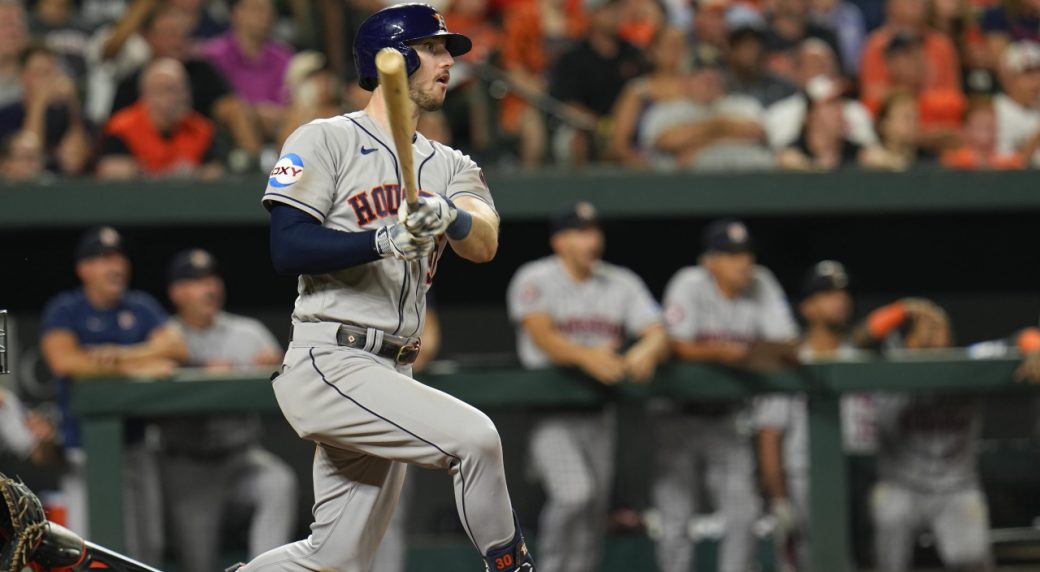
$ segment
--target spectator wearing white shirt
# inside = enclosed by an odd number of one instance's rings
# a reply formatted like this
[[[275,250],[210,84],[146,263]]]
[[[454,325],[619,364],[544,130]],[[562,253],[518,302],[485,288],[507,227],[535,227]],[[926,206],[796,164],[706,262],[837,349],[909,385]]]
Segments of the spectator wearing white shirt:
[[[997,95],[994,100],[997,125],[997,152],[1003,154],[1020,153],[1027,158],[1032,166],[1040,166],[1040,89],[1040,44],[1030,41],[1020,41],[1012,44],[1003,52],[1000,68],[1000,75],[1004,93]]]
[[[763,107],[752,97],[726,94],[718,60],[702,56],[694,64],[694,68],[683,80],[684,97],[656,103],[646,112],[638,134],[639,143],[647,151],[653,165],[660,169],[727,170],[760,170],[773,168],[774,162],[772,155],[764,146],[765,134],[762,125]]]
[[[836,82],[842,81],[836,55],[829,45],[821,40],[810,38],[800,45],[796,54],[795,65],[795,79],[801,91],[768,107],[765,113],[764,120],[768,143],[775,150],[782,150],[789,147],[797,140],[804,125],[808,108],[808,100],[805,94],[808,84],[815,78],[824,77]],[[877,145],[878,139],[873,127],[873,119],[867,109],[859,101],[848,99],[843,103],[843,113],[849,140],[861,146],[868,147]]]

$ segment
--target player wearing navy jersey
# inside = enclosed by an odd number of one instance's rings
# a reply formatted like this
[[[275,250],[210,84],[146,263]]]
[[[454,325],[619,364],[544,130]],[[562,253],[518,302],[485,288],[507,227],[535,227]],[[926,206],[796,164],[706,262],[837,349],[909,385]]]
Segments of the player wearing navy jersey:
[[[72,469],[62,484],[67,497],[70,529],[82,535],[87,535],[86,494],[84,476],[84,454],[81,447],[78,423],[69,408],[69,388],[71,382],[85,378],[104,376],[137,376],[152,377],[170,374],[187,353],[184,342],[157,301],[145,292],[127,290],[131,265],[125,254],[121,235],[114,228],[102,227],[87,231],[80,240],[76,252],[76,271],[83,287],[57,295],[45,306],[41,327],[41,348],[47,364],[58,377],[59,401],[64,414],[64,433],[68,459]],[[124,514],[127,553],[136,559],[155,564],[160,562],[163,543],[161,497],[154,452],[146,436],[144,421],[131,421],[126,428],[127,446],[125,461]]]

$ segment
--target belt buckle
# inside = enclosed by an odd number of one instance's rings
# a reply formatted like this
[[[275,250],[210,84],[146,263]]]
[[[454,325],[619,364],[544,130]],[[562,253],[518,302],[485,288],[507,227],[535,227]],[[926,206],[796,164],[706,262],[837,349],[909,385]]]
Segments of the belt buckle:
[[[415,342],[413,343],[400,346],[394,359],[397,364],[411,364],[416,360],[421,346],[420,342]]]

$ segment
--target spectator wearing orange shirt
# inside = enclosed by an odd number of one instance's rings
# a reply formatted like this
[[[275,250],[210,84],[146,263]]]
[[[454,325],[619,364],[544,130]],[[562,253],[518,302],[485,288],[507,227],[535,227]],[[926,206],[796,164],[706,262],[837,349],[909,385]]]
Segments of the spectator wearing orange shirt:
[[[222,168],[215,162],[213,153],[214,131],[213,123],[191,108],[188,78],[182,63],[172,59],[159,59],[148,64],[140,77],[140,99],[134,104],[116,113],[106,125],[102,156],[98,165],[98,176],[108,179],[128,179],[142,175],[153,176],[183,176],[214,179],[222,175]]]
[[[888,86],[886,96],[894,92],[907,92],[916,98],[918,105],[918,119],[920,130],[920,144],[931,149],[940,149],[949,145],[957,137],[966,104],[965,97],[959,89],[929,86],[927,82],[929,67],[925,44],[921,36],[912,33],[900,32],[893,35],[885,49],[885,59],[888,70]],[[877,114],[881,100],[868,103],[875,105],[871,109]]]
[[[860,76],[860,84],[863,102],[872,110],[877,110],[880,103],[894,87],[887,55],[888,49],[894,36],[899,33],[920,36],[923,47],[925,62],[921,84],[922,89],[960,91],[960,69],[956,49],[949,37],[927,26],[929,0],[887,0],[887,17],[884,25],[869,35],[864,52]]]
[[[1020,153],[1000,153],[997,149],[997,131],[995,110],[991,100],[985,99],[971,103],[965,113],[961,147],[944,152],[940,160],[945,167],[962,170],[978,170],[982,169],[1011,170],[1024,169],[1027,163]]]
[[[547,129],[544,116],[528,104],[527,98],[545,94],[548,89],[547,73],[562,53],[580,40],[587,24],[582,4],[564,0],[528,0],[524,2],[513,2],[504,10],[500,65],[506,71],[512,84],[512,91],[502,99],[499,110],[499,128],[505,136],[519,138],[520,163],[527,168],[534,168],[543,161],[547,147]]]

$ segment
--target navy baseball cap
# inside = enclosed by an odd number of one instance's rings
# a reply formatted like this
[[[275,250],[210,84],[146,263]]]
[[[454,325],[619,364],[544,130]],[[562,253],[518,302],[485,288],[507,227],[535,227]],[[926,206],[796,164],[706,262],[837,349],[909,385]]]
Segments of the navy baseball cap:
[[[191,249],[179,252],[172,258],[168,270],[168,281],[172,283],[181,280],[188,280],[211,276],[220,276],[219,266],[215,258],[207,251],[200,249]]]
[[[849,286],[849,277],[842,263],[832,260],[823,260],[814,265],[807,274],[802,285],[802,298],[807,298],[817,293],[836,290],[846,290]]]
[[[551,233],[555,234],[562,231],[572,229],[580,229],[597,226],[599,225],[598,215],[595,207],[590,203],[586,201],[581,201],[566,207],[555,214],[551,220]]]
[[[702,243],[704,253],[726,253],[753,252],[753,241],[745,224],[741,221],[734,219],[722,219],[713,222],[708,225],[703,234]]]
[[[112,227],[103,226],[89,229],[80,237],[76,247],[75,256],[77,261],[104,255],[115,252],[125,253],[124,241],[120,233]]]

